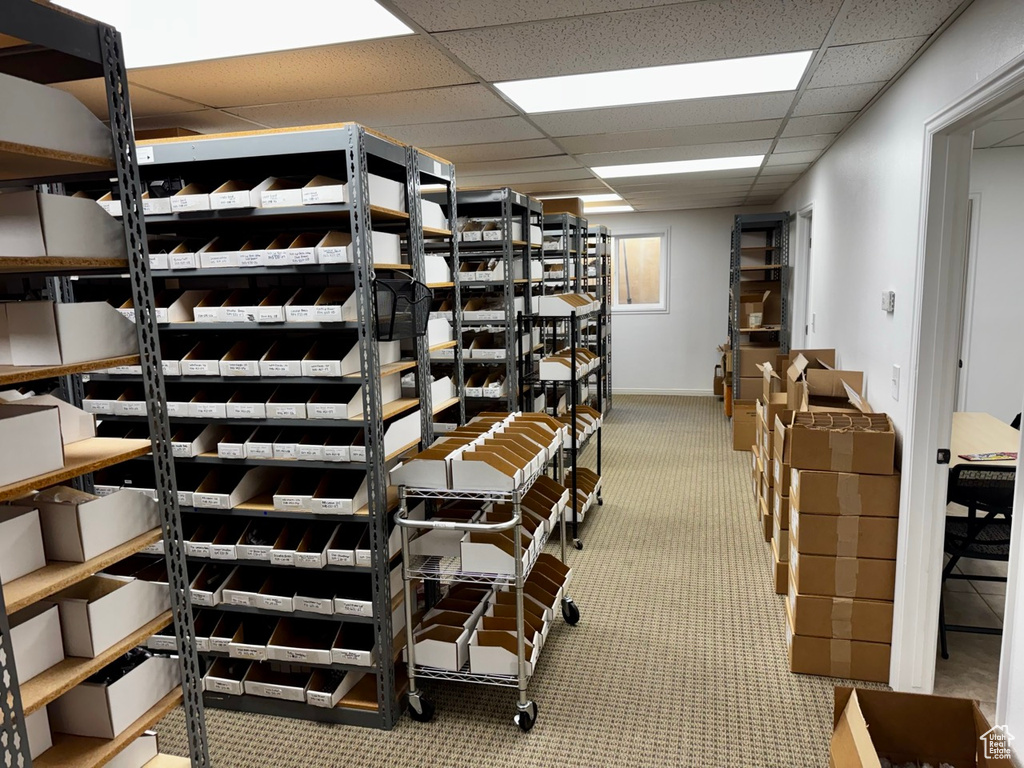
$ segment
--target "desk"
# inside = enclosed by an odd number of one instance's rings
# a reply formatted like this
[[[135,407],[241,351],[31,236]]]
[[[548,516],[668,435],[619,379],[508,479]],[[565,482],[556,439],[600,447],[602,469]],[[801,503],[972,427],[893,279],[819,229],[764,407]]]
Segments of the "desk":
[[[999,461],[969,462],[958,457],[962,454],[1005,452],[1019,452],[1022,433],[988,413],[958,412],[953,414],[950,468],[962,464],[968,464],[981,468],[992,466],[1015,466],[1017,462],[1011,460]]]

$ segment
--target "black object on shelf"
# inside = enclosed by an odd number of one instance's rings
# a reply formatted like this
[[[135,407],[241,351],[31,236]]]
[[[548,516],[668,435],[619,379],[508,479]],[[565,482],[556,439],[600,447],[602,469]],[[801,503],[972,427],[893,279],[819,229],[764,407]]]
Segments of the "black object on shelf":
[[[426,334],[433,294],[427,285],[410,277],[406,276],[402,278],[379,278],[374,281],[374,307],[379,341],[391,341],[420,337]]]

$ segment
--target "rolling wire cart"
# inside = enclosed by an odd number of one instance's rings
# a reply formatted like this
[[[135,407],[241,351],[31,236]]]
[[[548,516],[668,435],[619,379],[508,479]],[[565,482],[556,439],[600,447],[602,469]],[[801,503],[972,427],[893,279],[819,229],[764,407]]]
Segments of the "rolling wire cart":
[[[518,315],[518,342],[521,346],[523,333],[532,333],[534,325],[539,324],[549,329],[549,338],[554,341],[554,352],[558,351],[559,323],[566,323],[567,348],[572,362],[570,379],[542,379],[538,368],[521,371],[520,380],[524,383],[521,407],[528,411],[526,399],[531,385],[541,385],[551,396],[552,409],[557,410],[559,388],[566,388],[568,398],[568,413],[571,419],[569,445],[563,449],[570,459],[571,478],[572,528],[573,545],[578,550],[583,550],[583,542],[579,534],[579,524],[587,509],[581,509],[578,497],[578,481],[577,472],[579,455],[590,440],[596,438],[596,473],[601,477],[602,461],[602,426],[598,426],[592,434],[580,441],[577,430],[581,384],[588,384],[591,376],[598,376],[595,404],[596,410],[603,414],[605,365],[604,348],[605,341],[604,330],[605,316],[601,309],[581,314],[573,312],[569,315]],[[587,347],[581,343],[580,321],[593,318],[597,321],[597,348],[598,364],[591,370],[581,375],[577,373],[576,352]],[[600,483],[593,492],[597,506],[604,506]],[[564,476],[560,467],[558,481],[564,483]],[[520,348],[520,366],[522,366],[522,352]],[[563,529],[563,548],[566,534]]]
[[[418,680],[425,679],[454,681],[517,688],[519,694],[514,722],[524,732],[531,731],[538,717],[538,704],[529,698],[527,688],[533,671],[527,669],[524,585],[548,538],[547,533],[528,562],[523,564],[522,529],[522,500],[538,477],[545,472],[545,467],[512,491],[490,490],[470,491],[399,486],[399,508],[395,519],[401,530],[403,559],[402,570],[404,587],[409,713],[414,720],[428,723],[433,717],[436,705],[419,690]],[[419,666],[416,661],[413,601],[415,597],[413,583],[419,579],[449,584],[470,583],[498,587],[514,587],[516,598],[516,629],[518,673],[514,675],[472,673],[469,661],[458,671]],[[515,574],[469,572],[461,570],[458,557],[420,556],[411,554],[410,545],[414,532],[427,530],[456,530],[466,532],[497,533],[513,530]],[[409,499],[438,502],[451,501],[469,501],[512,504],[512,519],[491,524],[437,520],[415,520],[409,518]],[[563,594],[561,604],[563,619],[570,625],[576,625],[581,617],[578,606],[569,595]],[[567,565],[565,505],[558,512],[561,537],[561,561]],[[557,472],[561,475],[562,455],[561,449],[556,459]]]

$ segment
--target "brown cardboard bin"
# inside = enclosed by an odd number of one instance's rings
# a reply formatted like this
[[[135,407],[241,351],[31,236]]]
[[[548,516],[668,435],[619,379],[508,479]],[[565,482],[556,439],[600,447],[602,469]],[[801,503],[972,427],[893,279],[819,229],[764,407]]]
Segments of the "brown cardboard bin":
[[[895,471],[895,432],[891,420],[884,414],[798,412],[793,415],[791,424],[786,431],[790,465],[795,469],[804,469],[861,474],[892,475]]]
[[[900,475],[896,473],[891,475],[874,475],[797,470],[790,475],[792,506],[804,513],[819,515],[862,515],[874,517],[898,517],[900,497]]]
[[[960,768],[1013,768],[1012,759],[997,752],[1005,742],[995,743],[994,738],[1004,734],[992,728],[976,702],[966,699],[893,692],[835,687],[834,729],[830,747],[830,766],[837,768],[855,768],[878,765],[881,757],[896,765],[907,763],[950,764]]]

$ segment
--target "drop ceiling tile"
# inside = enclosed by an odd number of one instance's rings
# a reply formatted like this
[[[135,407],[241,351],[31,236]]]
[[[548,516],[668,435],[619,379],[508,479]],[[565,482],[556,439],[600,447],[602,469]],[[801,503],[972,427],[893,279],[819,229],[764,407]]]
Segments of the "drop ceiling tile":
[[[836,47],[829,47],[810,82],[810,88],[816,88],[885,81],[890,80],[928,38],[924,36]]]
[[[963,0],[915,0],[911,3],[904,0],[853,0],[833,39],[833,45],[839,45],[931,35]]]
[[[671,4],[680,0],[519,0],[512,2],[505,0],[477,0],[471,3],[460,0],[393,0],[393,6],[409,15],[412,20],[428,31],[441,31],[530,22],[540,20],[647,8]]]
[[[155,92],[135,83],[130,76],[129,93],[133,116],[144,117],[160,114],[177,113],[203,109],[204,105]],[[97,116],[104,120],[109,118],[104,81],[100,78],[54,84],[53,87],[68,92],[81,102]]]
[[[497,161],[489,161],[473,163],[460,163],[457,167],[457,173],[460,178],[478,175],[491,175],[501,173],[519,173],[541,171],[575,169],[581,169],[581,165],[572,158],[566,155],[554,155],[556,156]]]
[[[764,167],[761,171],[761,176],[783,176],[802,175],[809,167],[811,163],[799,163],[793,162],[792,164],[780,165],[774,166],[770,164]],[[786,155],[779,155],[784,157]]]
[[[579,161],[589,167],[626,164],[743,156],[765,154],[771,148],[771,140],[766,139],[757,141],[707,144],[655,149],[645,149],[622,152],[611,152],[576,155]]]
[[[441,33],[435,38],[486,80],[498,81],[661,65],[811,49],[822,45],[841,0],[789,0],[784,3],[755,3],[748,0],[722,0],[718,2],[693,2],[648,9]]]
[[[430,146],[468,144],[476,144],[486,142],[515,141],[520,140],[542,138],[542,134],[521,117],[508,117],[457,122],[432,123],[417,125],[385,126],[381,128],[383,132],[399,140],[418,146]]]
[[[742,123],[783,118],[792,104],[793,92],[774,93],[688,100],[655,104],[597,109],[572,112],[533,115],[534,122],[552,137],[648,130],[673,129],[683,126],[703,126],[720,123]]]
[[[881,82],[808,89],[805,91],[793,112],[795,116],[827,114],[861,110],[885,83]]]
[[[553,142],[547,139],[517,141],[429,147],[429,151],[457,163],[537,157],[559,154],[562,150]]]
[[[519,190],[532,194],[563,197],[570,197],[582,194],[599,193],[608,193],[609,189],[605,184],[595,178],[591,177],[590,179],[583,179],[567,181],[541,182],[531,182],[527,189]],[[481,186],[475,183],[471,185],[459,185],[462,186]]]
[[[854,112],[836,114],[807,116],[790,118],[781,136],[785,138],[837,133],[848,125],[858,114]]]
[[[516,189],[537,183],[558,182],[570,182],[578,180],[589,180],[595,178],[585,169],[569,169],[567,170],[541,171],[525,173],[498,173],[490,175],[483,174],[464,177],[457,177],[459,186],[487,187],[509,186]]]
[[[424,38],[408,36],[273,53],[134,70],[131,80],[159,91],[217,107],[244,106],[413,90],[475,82],[474,78],[453,63]]]
[[[821,134],[819,135],[802,136],[789,138],[783,138],[778,141],[775,151],[777,153],[782,153],[827,148],[835,138],[836,134]]]
[[[974,147],[979,149],[991,147],[1004,141],[1024,131],[1024,119],[1020,120],[999,120],[990,122],[977,129],[974,133]]]
[[[801,174],[799,173],[771,174],[765,172],[769,170],[775,170],[779,167],[766,167],[762,172],[758,182],[764,181],[766,183],[773,182],[784,183],[790,185],[799,179]],[[780,166],[785,168],[788,166]]]
[[[781,153],[774,153],[767,159],[767,166],[780,165],[790,165],[798,163],[810,163],[817,159],[821,154],[821,150],[810,150],[806,151]]]
[[[265,127],[218,110],[204,109],[204,110],[173,114],[135,118],[134,123],[135,130],[149,130],[163,128],[182,128],[204,134],[258,130]]]
[[[782,120],[774,119],[747,122],[692,126],[646,131],[634,131],[615,133],[566,137],[560,139],[559,143],[570,153],[596,153],[684,146],[722,142],[745,141],[774,138]]]
[[[466,120],[516,115],[515,110],[483,85],[474,84],[389,93],[230,108],[231,113],[274,127],[282,127],[339,122],[358,122],[369,126],[415,124],[450,121],[453,115]]]

